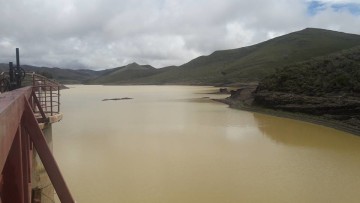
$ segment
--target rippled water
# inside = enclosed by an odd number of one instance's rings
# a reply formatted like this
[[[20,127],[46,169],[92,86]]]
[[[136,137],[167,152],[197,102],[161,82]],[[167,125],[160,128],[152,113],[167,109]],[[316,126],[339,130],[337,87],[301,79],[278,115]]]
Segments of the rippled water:
[[[168,86],[71,86],[71,89],[62,91],[62,111],[65,117],[60,123],[54,124],[54,153],[71,191],[77,202],[96,203],[100,202],[113,203],[224,203],[256,202],[360,202],[360,138],[346,133],[313,124],[231,109],[220,103],[210,101],[207,97],[224,97],[220,95],[205,94],[217,89],[210,87]],[[103,98],[130,97],[135,99],[116,101],[102,101]]]

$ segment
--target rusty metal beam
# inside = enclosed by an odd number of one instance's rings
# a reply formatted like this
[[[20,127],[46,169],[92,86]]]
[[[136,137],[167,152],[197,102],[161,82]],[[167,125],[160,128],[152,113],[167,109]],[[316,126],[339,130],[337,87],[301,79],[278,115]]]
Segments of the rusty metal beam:
[[[25,107],[22,122],[33,143],[44,166],[45,170],[46,170],[51,181],[58,195],[61,202],[66,203],[73,203],[75,202],[67,186],[58,166],[49,148],[42,132],[38,125],[37,121],[33,113],[30,105],[26,99],[25,103]]]
[[[4,185],[1,198],[3,202],[26,203],[25,201],[24,192],[23,167],[21,147],[21,131],[20,126],[17,131],[7,159],[6,163],[2,172],[4,181]]]
[[[21,125],[21,147],[22,157],[23,175],[22,173],[23,178],[24,202],[26,203],[30,203],[31,201],[31,189],[32,191],[31,182],[31,176],[30,159],[32,159],[32,156],[28,153],[30,152],[29,141],[29,137],[24,128]]]
[[[4,186],[3,178],[3,174],[0,174],[0,203],[1,201],[1,195],[3,194],[1,194],[3,190]]]
[[[0,153],[0,172],[2,172],[13,141],[16,133],[18,129],[19,123],[25,107],[24,98],[28,99],[31,95],[32,89],[31,87],[27,87],[19,89],[13,91],[0,94]]]

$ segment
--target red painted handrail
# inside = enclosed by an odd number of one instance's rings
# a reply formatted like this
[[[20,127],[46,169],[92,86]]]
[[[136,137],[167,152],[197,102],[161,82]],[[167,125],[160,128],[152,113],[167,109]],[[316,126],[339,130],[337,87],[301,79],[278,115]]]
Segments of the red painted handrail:
[[[34,114],[35,104],[36,103],[36,109],[42,111],[41,107],[32,86],[19,89],[1,94],[0,95],[0,168],[1,172],[0,181],[0,196],[1,202],[31,203],[31,174],[32,146],[34,146],[55,189],[61,202],[67,203],[71,203],[75,202],[62,176],[54,158],[49,148],[36,118]]]

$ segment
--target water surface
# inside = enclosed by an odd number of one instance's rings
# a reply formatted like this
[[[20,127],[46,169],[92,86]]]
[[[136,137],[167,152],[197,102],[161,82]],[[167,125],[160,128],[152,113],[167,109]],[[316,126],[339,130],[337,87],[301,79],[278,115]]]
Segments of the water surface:
[[[224,97],[220,95],[206,94],[216,89],[211,87],[169,86],[71,86],[71,89],[62,91],[62,110],[65,119],[54,125],[54,153],[70,189],[77,202],[96,203],[100,202],[113,203],[123,202],[130,203],[224,203],[257,202],[360,202],[360,138],[340,131],[308,123],[231,109],[223,104],[211,101],[205,97]],[[102,101],[103,98],[130,97],[135,99],[116,101]]]

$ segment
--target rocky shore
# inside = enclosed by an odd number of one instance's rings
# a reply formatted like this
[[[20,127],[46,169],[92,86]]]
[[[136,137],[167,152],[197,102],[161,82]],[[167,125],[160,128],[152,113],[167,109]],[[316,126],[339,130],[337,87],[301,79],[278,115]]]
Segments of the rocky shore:
[[[231,96],[222,100],[216,100],[228,104],[231,108],[235,108],[250,111],[268,114],[281,117],[285,117],[314,123],[330,127],[357,135],[360,135],[360,98],[341,95],[310,96],[280,92],[258,91],[256,86],[244,86],[235,91],[231,91]]]

